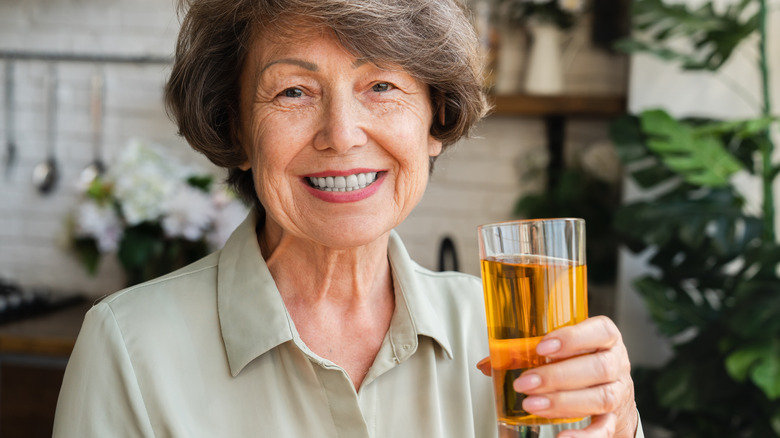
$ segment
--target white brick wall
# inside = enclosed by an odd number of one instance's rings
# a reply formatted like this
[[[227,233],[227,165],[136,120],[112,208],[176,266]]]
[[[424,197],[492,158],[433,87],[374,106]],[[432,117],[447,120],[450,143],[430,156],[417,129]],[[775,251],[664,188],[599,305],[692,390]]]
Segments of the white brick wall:
[[[114,291],[122,285],[121,271],[113,260],[104,260],[96,278],[89,277],[62,243],[65,219],[78,198],[74,185],[81,169],[91,161],[91,128],[89,112],[90,77],[95,66],[85,63],[59,63],[59,105],[56,149],[62,173],[56,192],[42,197],[31,185],[32,168],[45,157],[46,141],[44,82],[48,66],[41,61],[16,61],[16,134],[19,160],[8,178],[0,174],[0,277],[10,278],[28,286],[51,286],[64,290],[81,290],[95,296]],[[540,188],[540,182],[519,184],[518,162],[546,145],[542,120],[491,116],[478,127],[479,137],[458,144],[439,159],[424,200],[399,229],[413,256],[425,266],[436,268],[438,243],[445,234],[454,237],[462,270],[478,275],[476,225],[509,218],[513,204],[521,194]],[[172,0],[17,0],[0,2],[0,50],[103,54],[168,56],[172,53],[178,24]],[[165,65],[106,64],[105,158],[109,160],[133,137],[145,137],[167,146],[176,155],[209,167],[201,156],[194,153],[178,137],[161,104],[162,88],[169,68]],[[574,67],[566,75],[572,90],[615,91],[621,89],[623,69],[620,59],[593,51],[586,46],[577,53]],[[606,137],[604,123],[575,123],[571,128],[571,144],[585,143]],[[6,127],[2,124],[0,134],[4,139]],[[0,157],[5,158],[4,144]]]

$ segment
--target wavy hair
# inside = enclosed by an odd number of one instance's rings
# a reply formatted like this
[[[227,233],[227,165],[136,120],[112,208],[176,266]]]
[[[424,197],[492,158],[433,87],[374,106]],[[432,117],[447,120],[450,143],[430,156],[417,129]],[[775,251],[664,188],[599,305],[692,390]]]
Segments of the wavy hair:
[[[171,74],[165,88],[165,102],[168,113],[177,125],[179,132],[191,146],[217,165],[228,169],[228,183],[246,200],[253,203],[262,212],[255,190],[251,170],[243,171],[237,167],[247,160],[244,151],[233,139],[239,116],[240,77],[252,38],[261,33],[300,39],[302,22],[313,28],[320,26],[328,27],[348,51],[360,59],[380,65],[385,64],[399,66],[412,76],[429,86],[433,114],[444,113],[444,123],[436,116],[430,129],[432,136],[448,147],[469,133],[471,129],[487,112],[487,104],[483,90],[482,65],[478,39],[469,20],[467,8],[456,0],[179,0],[178,8],[183,17]]]

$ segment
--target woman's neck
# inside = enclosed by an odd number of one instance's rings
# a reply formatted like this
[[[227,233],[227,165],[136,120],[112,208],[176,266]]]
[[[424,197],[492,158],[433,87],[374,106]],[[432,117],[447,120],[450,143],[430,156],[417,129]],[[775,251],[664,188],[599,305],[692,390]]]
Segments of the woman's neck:
[[[359,388],[378,352],[390,325],[395,303],[391,271],[387,253],[389,233],[369,244],[361,247],[344,249],[333,249],[266,227],[257,236],[265,260],[300,336],[310,350],[342,367],[350,377],[355,387]]]
[[[346,307],[366,300],[374,301],[378,294],[392,293],[390,269],[387,253],[389,233],[366,245],[354,248],[336,249],[326,247],[316,242],[289,234],[267,223],[262,232],[258,232],[258,240],[263,256],[283,298],[287,299],[302,300],[313,306],[326,301],[332,304],[342,303]]]

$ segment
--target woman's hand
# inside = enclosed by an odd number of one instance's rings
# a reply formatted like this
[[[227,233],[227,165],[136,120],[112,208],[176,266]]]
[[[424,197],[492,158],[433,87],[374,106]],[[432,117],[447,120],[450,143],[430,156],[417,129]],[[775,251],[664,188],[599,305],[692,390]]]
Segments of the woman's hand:
[[[554,360],[554,362],[528,370],[514,381],[514,389],[529,396],[523,401],[523,409],[535,415],[553,418],[591,416],[592,424],[583,430],[565,430],[558,437],[584,438],[594,437],[634,438],[638,420],[634,398],[633,382],[630,375],[630,365],[626,349],[619,331],[613,322],[607,317],[597,316],[575,325],[561,328],[547,334],[536,348],[537,353]],[[489,357],[479,362],[478,367],[484,374],[489,375],[491,370]]]

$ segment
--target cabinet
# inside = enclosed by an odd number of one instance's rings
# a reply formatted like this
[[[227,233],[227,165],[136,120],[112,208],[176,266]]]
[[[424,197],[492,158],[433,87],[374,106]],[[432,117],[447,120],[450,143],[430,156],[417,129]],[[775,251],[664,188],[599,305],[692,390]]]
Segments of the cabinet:
[[[74,345],[84,317],[92,303],[84,303],[48,314],[11,323],[0,326],[0,438],[51,438],[52,429],[56,404],[66,364]]]

